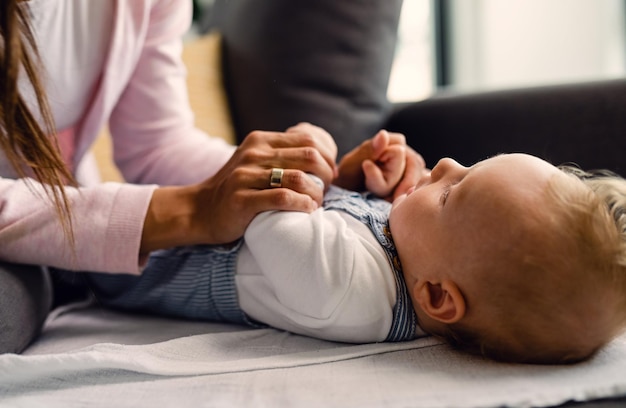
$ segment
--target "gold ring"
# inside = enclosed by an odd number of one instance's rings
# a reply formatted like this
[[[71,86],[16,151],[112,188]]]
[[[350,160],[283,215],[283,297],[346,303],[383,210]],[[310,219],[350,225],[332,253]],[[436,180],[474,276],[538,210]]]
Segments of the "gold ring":
[[[273,168],[271,169],[270,182],[270,187],[274,188],[278,188],[282,187],[282,182],[284,171],[284,169],[280,168]]]

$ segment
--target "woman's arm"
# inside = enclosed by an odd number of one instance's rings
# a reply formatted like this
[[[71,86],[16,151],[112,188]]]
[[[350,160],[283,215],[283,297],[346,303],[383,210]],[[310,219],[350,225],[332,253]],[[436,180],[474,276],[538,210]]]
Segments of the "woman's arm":
[[[148,208],[142,239],[142,254],[157,249],[181,245],[227,243],[240,238],[253,218],[261,212],[272,210],[283,210],[313,212],[321,203],[324,191],[306,173],[321,175],[327,180],[331,180],[334,169],[329,163],[336,153],[336,147],[326,132],[309,124],[301,124],[284,132],[254,132],[248,136],[226,164],[212,177],[198,184],[182,187],[165,187],[157,189]],[[285,167],[281,188],[270,188],[270,174],[273,167]]]

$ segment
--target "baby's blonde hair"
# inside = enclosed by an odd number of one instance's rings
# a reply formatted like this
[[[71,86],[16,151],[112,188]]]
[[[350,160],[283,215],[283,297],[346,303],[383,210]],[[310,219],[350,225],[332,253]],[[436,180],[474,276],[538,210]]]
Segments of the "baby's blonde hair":
[[[626,325],[626,180],[609,172],[588,173],[573,167],[560,167],[567,177],[553,177],[546,190],[546,206],[526,210],[518,217],[531,217],[531,230],[526,235],[527,239],[512,253],[502,254],[502,258],[513,260],[503,272],[501,263],[494,262],[496,270],[485,272],[480,297],[467,296],[468,310],[480,309],[480,317],[472,322],[461,322],[448,326],[441,335],[459,348],[500,360],[533,363],[564,363],[580,361],[590,356],[623,330]]]

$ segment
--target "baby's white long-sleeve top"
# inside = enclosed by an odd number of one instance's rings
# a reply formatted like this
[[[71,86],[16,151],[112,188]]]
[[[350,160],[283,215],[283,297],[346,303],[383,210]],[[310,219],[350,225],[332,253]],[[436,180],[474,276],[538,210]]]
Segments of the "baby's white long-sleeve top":
[[[301,334],[337,341],[361,342],[384,341],[392,323],[392,313],[396,298],[395,278],[384,251],[368,227],[348,214],[341,211],[320,209],[311,214],[292,212],[267,212],[256,217],[247,229],[237,263],[236,283],[240,308],[252,318],[274,327]]]

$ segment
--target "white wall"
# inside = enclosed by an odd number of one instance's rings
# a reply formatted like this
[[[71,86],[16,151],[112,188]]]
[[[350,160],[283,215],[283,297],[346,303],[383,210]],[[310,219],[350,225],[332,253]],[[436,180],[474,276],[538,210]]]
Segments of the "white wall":
[[[434,92],[435,84],[435,67],[433,31],[433,24],[434,18],[433,13],[432,0],[404,0],[399,21],[398,40],[395,56],[390,75],[390,80],[387,94],[389,99],[394,102],[414,101],[426,98]]]
[[[451,20],[452,63],[451,76],[453,84],[460,88],[484,89],[581,81],[622,76],[626,76],[626,30],[624,26],[624,0],[453,0]]]

